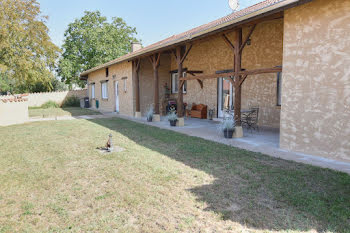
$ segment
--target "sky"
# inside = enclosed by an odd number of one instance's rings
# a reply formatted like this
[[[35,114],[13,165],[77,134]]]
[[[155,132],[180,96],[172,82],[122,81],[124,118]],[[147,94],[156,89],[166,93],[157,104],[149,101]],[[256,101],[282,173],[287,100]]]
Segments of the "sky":
[[[129,26],[136,27],[137,33],[137,39],[141,40],[143,46],[146,46],[171,36],[212,21],[229,14],[233,13],[228,4],[228,0],[151,0],[147,1],[143,0],[36,0],[40,3],[42,14],[49,17],[47,24],[52,40],[56,45],[61,46],[64,39],[64,33],[70,23],[76,19],[82,17],[85,11],[92,11],[99,10],[103,16],[106,16],[109,20],[113,17],[120,17],[124,19]],[[261,1],[263,0],[240,0],[240,10]]]

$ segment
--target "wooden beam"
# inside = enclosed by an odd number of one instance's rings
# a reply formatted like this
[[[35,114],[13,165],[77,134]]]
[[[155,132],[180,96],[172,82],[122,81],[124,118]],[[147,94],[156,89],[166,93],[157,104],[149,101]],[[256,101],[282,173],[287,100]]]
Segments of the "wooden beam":
[[[266,73],[277,73],[282,71],[282,67],[275,67],[273,68],[266,68],[250,70],[240,71],[239,70],[238,75],[254,75]],[[180,79],[183,80],[190,80],[201,79],[199,80],[218,78],[222,78],[235,76],[235,72],[228,72],[226,73],[214,74],[200,75],[193,77],[193,76],[182,78]]]
[[[196,74],[203,73],[203,71],[197,70],[188,70],[187,68],[183,68],[183,72],[190,73],[191,74],[192,73]],[[176,70],[172,70],[169,72],[170,74],[177,73],[178,73],[178,72],[177,68]]]
[[[242,75],[241,80],[239,82],[239,86],[242,86],[243,82],[244,82],[248,75]]]
[[[197,79],[197,81],[199,84],[201,88],[202,90],[203,88],[203,81],[199,79]]]
[[[180,79],[183,78],[183,66],[182,57],[183,59],[181,48],[179,45],[177,48],[176,46],[176,60],[178,68],[178,73],[179,83],[178,87],[179,87],[178,91],[177,102],[177,114],[179,118],[182,118],[184,116],[183,101],[183,91],[182,86],[184,82],[185,81]]]
[[[242,28],[239,28],[235,30],[234,39],[234,48],[235,46],[234,53],[234,86],[235,90],[234,109],[234,117],[236,126],[241,126],[241,87],[239,83],[241,79],[241,75],[239,73],[241,70],[241,53],[240,49],[242,45]]]
[[[228,46],[229,47],[234,51],[235,47],[234,46],[231,42],[224,33],[223,35],[222,33],[222,37],[224,41]]]
[[[153,68],[154,84],[154,113],[156,114],[160,114],[159,105],[159,76],[158,69],[160,65],[160,58],[161,54],[159,53],[157,53],[150,56],[149,55],[149,59],[151,63]]]
[[[181,59],[181,63],[183,63],[186,58],[191,50],[192,48],[192,43],[188,49],[186,45],[186,51],[184,55]]]
[[[196,79],[199,84],[201,88],[202,90],[203,88],[203,81],[199,79]],[[195,76],[195,73],[193,73],[187,72],[193,76]]]
[[[203,71],[195,70],[187,70],[186,72],[192,75],[196,74],[203,73]]]
[[[177,56],[176,51],[177,50],[171,49],[171,51],[173,54],[175,58],[175,60],[177,60]]]
[[[140,63],[141,63],[140,59],[135,59],[137,60],[133,60],[132,64],[133,68],[133,75],[135,82],[135,110],[136,112],[140,112],[140,94],[139,81],[139,77]]]
[[[159,67],[160,63],[160,58],[161,54],[159,53],[157,53],[157,58],[155,63],[157,64],[155,65]]]
[[[257,24],[254,24],[248,34],[241,46],[240,48],[240,52],[241,54],[243,50],[251,36],[255,29]]]
[[[181,88],[182,89],[185,82],[185,80],[181,80],[180,83],[179,90]]]
[[[282,72],[282,67],[276,67],[272,68],[268,68],[256,69],[252,70],[240,71],[239,74],[244,75],[254,75],[266,73],[275,73]]]

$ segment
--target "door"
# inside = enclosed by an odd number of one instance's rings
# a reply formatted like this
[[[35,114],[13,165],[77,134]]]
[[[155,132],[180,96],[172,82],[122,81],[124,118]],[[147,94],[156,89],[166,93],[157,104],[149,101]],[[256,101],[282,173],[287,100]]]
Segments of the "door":
[[[223,78],[219,78],[218,81],[218,117],[220,118],[224,117],[225,113],[225,110],[233,110],[233,88],[232,83],[228,80]]]
[[[118,87],[119,83],[118,85],[118,81],[115,81],[115,106],[116,112],[120,113],[119,112],[119,93],[118,89],[119,91]]]

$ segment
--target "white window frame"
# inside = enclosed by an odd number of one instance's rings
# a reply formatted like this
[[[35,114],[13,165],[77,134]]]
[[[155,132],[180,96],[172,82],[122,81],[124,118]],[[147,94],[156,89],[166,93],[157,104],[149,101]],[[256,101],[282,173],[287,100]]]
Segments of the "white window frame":
[[[108,82],[104,81],[106,82],[101,82],[101,95],[102,99],[108,99]]]
[[[92,83],[91,86],[91,99],[95,99],[95,83]]]
[[[176,72],[177,73],[172,73],[171,76],[171,92],[174,94],[178,93],[178,90],[176,90],[176,84],[178,84],[178,73]],[[183,87],[183,93],[187,93],[187,81],[185,81]],[[186,72],[183,72],[183,77],[186,77]]]
[[[127,78],[124,78],[123,81],[124,92],[126,93],[127,91]]]

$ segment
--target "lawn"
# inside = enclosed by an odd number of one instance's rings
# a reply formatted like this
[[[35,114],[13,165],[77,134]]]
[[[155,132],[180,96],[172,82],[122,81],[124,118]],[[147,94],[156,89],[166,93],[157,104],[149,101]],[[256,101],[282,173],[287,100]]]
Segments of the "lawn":
[[[29,109],[29,117],[34,117],[47,118],[61,116],[72,116],[91,115],[99,115],[102,113],[88,109],[77,107],[54,108],[49,108],[31,107]]]
[[[0,128],[0,208],[0,232],[115,232],[267,232],[271,231],[294,232],[350,232],[350,176],[343,173],[279,159],[180,134],[117,118],[104,119],[39,122]],[[101,154],[94,148],[104,145],[112,131],[114,143],[126,149],[121,153]]]

